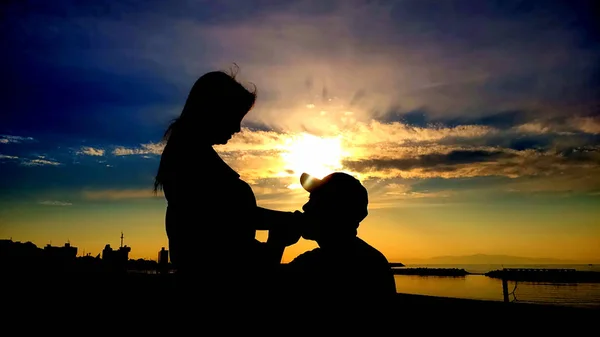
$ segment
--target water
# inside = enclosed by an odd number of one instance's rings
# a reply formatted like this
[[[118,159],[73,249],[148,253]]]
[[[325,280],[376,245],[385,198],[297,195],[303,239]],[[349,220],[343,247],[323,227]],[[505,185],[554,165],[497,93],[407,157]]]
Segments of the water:
[[[500,279],[496,279],[481,275],[468,275],[464,277],[443,277],[427,276],[395,275],[397,292],[402,293],[472,299],[503,301],[502,284]],[[594,307],[600,309],[600,283],[554,283],[516,282],[508,281],[508,292],[515,292],[508,297],[512,301],[527,303],[550,304],[583,307]],[[483,273],[493,270],[505,268],[565,268],[590,271],[600,271],[600,266],[576,265],[407,265],[406,268],[460,268],[472,273]]]

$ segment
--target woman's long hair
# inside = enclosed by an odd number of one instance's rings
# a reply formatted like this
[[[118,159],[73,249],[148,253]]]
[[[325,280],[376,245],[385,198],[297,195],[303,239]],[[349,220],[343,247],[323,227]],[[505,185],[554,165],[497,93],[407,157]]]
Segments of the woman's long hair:
[[[172,121],[165,132],[162,140],[165,144],[158,170],[154,183],[154,193],[162,189],[168,173],[174,168],[174,161],[193,150],[198,144],[198,138],[202,136],[204,130],[210,129],[212,125],[217,125],[230,118],[232,113],[240,113],[244,115],[251,110],[256,100],[256,88],[249,90],[236,80],[236,76],[239,69],[236,64],[229,72],[215,71],[204,74],[193,85],[180,116]]]

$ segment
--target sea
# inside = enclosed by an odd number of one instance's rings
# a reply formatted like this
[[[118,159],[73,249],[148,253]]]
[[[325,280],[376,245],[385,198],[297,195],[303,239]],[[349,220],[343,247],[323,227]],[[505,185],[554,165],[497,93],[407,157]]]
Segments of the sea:
[[[501,280],[481,275],[468,275],[461,277],[420,276],[408,275],[395,275],[396,287],[398,293],[414,294],[458,298],[499,301],[503,301],[503,292]],[[515,302],[542,304],[550,304],[567,306],[595,308],[600,309],[600,283],[559,283],[537,282],[520,282],[508,281],[509,300]],[[459,268],[475,274],[483,274],[489,271],[507,268],[522,268],[573,269],[585,271],[600,271],[600,265],[552,265],[548,264],[538,265],[494,265],[472,264],[459,265],[447,264],[440,265],[428,264],[413,265],[407,264],[404,268]]]

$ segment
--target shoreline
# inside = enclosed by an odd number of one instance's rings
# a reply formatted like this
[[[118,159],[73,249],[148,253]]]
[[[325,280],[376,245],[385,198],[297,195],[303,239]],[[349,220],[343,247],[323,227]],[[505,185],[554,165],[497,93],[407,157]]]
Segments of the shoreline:
[[[426,324],[426,329],[437,328],[436,324],[446,322],[459,328],[487,328],[508,322],[507,329],[511,329],[517,324],[531,328],[538,332],[542,329],[554,330],[557,323],[572,330],[589,325],[600,313],[600,307],[575,307],[551,304],[541,304],[447,297],[415,294],[397,293],[386,303],[364,303],[364,299],[358,301],[350,294],[334,302],[298,298],[292,294],[286,298],[275,298],[263,297],[257,302],[248,303],[245,298],[222,301],[219,294],[204,291],[202,300],[195,300],[193,295],[178,299],[173,274],[150,274],[128,273],[119,275],[89,274],[57,275],[53,277],[29,274],[10,278],[5,284],[6,293],[3,299],[12,306],[10,314],[19,319],[34,317],[40,321],[47,320],[54,322],[72,322],[74,315],[92,324],[108,312],[111,317],[153,317],[160,313],[165,317],[180,319],[185,316],[204,317],[208,305],[209,322],[230,322],[236,319],[244,320],[253,317],[260,319],[273,315],[290,322],[297,319],[303,322],[307,319],[318,319],[323,315],[314,313],[340,311],[363,315],[364,322],[373,321],[378,327],[399,324],[398,328],[411,330],[417,325]],[[70,308],[67,312],[53,308]],[[111,324],[117,324],[118,320],[113,320]],[[254,309],[245,310],[248,306]]]
[[[470,275],[481,275],[495,279],[508,281],[531,282],[570,283],[600,283],[600,271],[584,271],[572,269],[544,268],[508,268],[493,270],[482,273],[470,272],[462,268],[412,267],[391,268],[394,275],[426,276],[449,277],[464,277]]]
[[[11,289],[10,295],[16,295],[26,297],[37,297],[42,298],[47,295],[51,297],[52,293],[61,293],[67,297],[71,295],[79,296],[85,294],[92,295],[110,294],[113,289],[119,289],[124,294],[132,297],[147,296],[159,299],[173,290],[175,279],[175,274],[169,273],[165,274],[157,273],[132,272],[114,273],[87,273],[83,272],[61,273],[22,272],[5,278],[6,284],[6,289]],[[574,306],[552,303],[505,302],[501,300],[465,298],[406,293],[398,293],[398,298],[416,305],[431,303],[440,303],[463,306],[504,306],[508,305],[521,307],[538,308],[544,307],[563,308],[567,310],[599,310],[600,306]],[[422,276],[420,275],[406,275],[410,276]]]
[[[163,310],[175,310],[181,301],[175,297],[171,282],[173,278],[160,274],[132,275],[111,277],[78,277],[74,275],[58,277],[51,282],[38,279],[13,278],[4,289],[10,289],[4,298],[10,302],[14,313],[26,316],[35,315],[40,310],[39,316],[47,319],[47,315],[59,315],[61,320],[70,320],[62,313],[48,312],[45,308],[58,306],[83,309],[87,313],[109,307],[112,315],[119,313],[124,315],[129,313],[153,315]],[[555,321],[567,324],[585,325],[600,314],[600,307],[574,307],[550,304],[540,304],[457,298],[415,294],[397,293],[390,303],[380,305],[376,303],[357,303],[350,295],[333,304],[299,299],[292,295],[289,301],[276,299],[278,307],[289,304],[289,310],[314,310],[329,305],[346,311],[348,304],[356,310],[379,311],[391,323],[396,321],[404,326],[408,318],[413,322],[420,321],[425,317],[429,320],[448,320],[452,318],[455,323],[472,321],[479,326],[496,325],[501,321],[520,322],[531,325],[537,316],[546,323]],[[209,294],[215,303],[230,306],[231,302],[221,303],[217,294]],[[261,307],[270,305],[271,299],[265,298],[260,302]],[[200,310],[204,301],[198,301],[195,310]],[[245,300],[241,299],[240,305],[245,305]],[[232,317],[222,316],[227,319]]]

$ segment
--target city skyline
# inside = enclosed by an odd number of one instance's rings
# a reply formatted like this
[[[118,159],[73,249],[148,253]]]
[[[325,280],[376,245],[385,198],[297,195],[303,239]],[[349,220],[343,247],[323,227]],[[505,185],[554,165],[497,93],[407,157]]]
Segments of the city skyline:
[[[585,264],[600,263],[600,259],[596,260],[574,260],[554,258],[540,257],[535,258],[523,256],[499,255],[475,254],[470,255],[456,256],[447,255],[445,256],[435,256],[424,258],[415,258],[402,261],[390,261],[391,264],[406,263],[412,265],[425,265],[429,264],[434,265],[455,265],[484,264],[497,265],[501,264],[514,265],[525,265],[532,264],[536,265],[543,264],[551,265],[570,264],[578,265]],[[16,243],[31,243],[42,249],[49,247],[52,248],[63,248],[67,247],[74,248],[76,252],[75,256],[80,257],[102,257],[102,253],[108,248],[113,249],[110,243],[105,244],[104,248],[97,254],[86,250],[74,245],[68,240],[63,246],[55,245],[51,242],[41,246],[30,241],[15,241],[11,238],[1,240],[7,240]],[[133,258],[130,260],[135,260],[140,259],[160,262],[161,258],[169,260],[169,251],[166,247],[162,247],[157,251],[158,255],[156,258],[143,257]],[[119,248],[126,248],[128,252],[132,251],[132,247],[121,243]]]
[[[190,1],[175,5],[157,1],[116,3],[105,1],[83,6],[60,0],[50,5],[7,4],[2,38],[6,45],[3,55],[0,132],[0,237],[41,245],[70,241],[97,253],[123,230],[133,258],[156,258],[156,247],[169,247],[164,225],[166,202],[162,194],[152,195],[153,183],[163,146],[160,140],[169,122],[179,114],[193,82],[205,72],[239,65],[238,79],[245,85],[257,85],[257,103],[242,122],[242,131],[216,150],[253,188],[259,206],[285,211],[300,210],[310,195],[298,185],[302,172],[320,177],[337,170],[357,176],[369,191],[369,214],[359,228],[359,236],[380,250],[391,262],[451,255],[489,254],[590,261],[600,260],[600,68],[600,44],[594,33],[593,9],[588,2],[446,0],[442,1],[232,1]],[[317,244],[302,239],[285,251],[284,263]],[[266,241],[266,232],[257,232],[257,239]]]
[[[108,251],[123,251],[127,257],[133,248],[124,243],[123,238],[124,240],[123,234],[121,234],[120,242],[118,248],[114,249],[111,243],[106,243],[103,248],[96,253],[85,249],[84,247],[79,247],[75,244],[72,244],[70,240],[68,240],[61,245],[51,242],[41,245],[28,240],[25,241],[15,240],[11,237],[9,238],[0,238],[0,241],[8,241],[17,244],[33,244],[39,249],[45,250],[46,249],[57,249],[67,248],[75,252],[73,256],[76,257],[97,257],[104,258],[104,254]],[[145,260],[158,261],[164,258],[164,252],[168,254],[169,250],[162,247],[157,250],[158,255],[155,259],[147,258],[139,258]],[[132,260],[139,259],[136,258]]]

